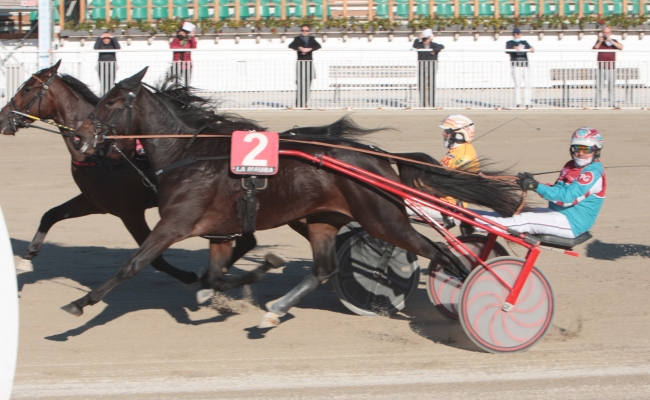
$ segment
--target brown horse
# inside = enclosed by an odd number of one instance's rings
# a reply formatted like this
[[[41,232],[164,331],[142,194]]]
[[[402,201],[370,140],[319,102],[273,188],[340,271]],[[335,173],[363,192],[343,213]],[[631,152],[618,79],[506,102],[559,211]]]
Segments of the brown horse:
[[[72,199],[47,211],[42,218],[37,232],[18,266],[23,271],[32,271],[32,259],[37,255],[48,232],[58,221],[95,214],[110,214],[119,217],[139,245],[143,243],[150,231],[144,217],[145,210],[157,206],[157,195],[151,187],[145,186],[141,177],[129,164],[125,156],[141,171],[150,170],[150,164],[145,158],[135,156],[135,140],[121,140],[119,145],[124,157],[107,146],[103,146],[101,154],[90,157],[73,148],[67,130],[61,129],[63,140],[72,158],[72,177],[82,193]],[[78,127],[92,111],[99,99],[87,86],[74,77],[57,74],[60,61],[53,66],[39,71],[26,81],[7,105],[0,110],[0,134],[14,135],[19,128],[25,125],[24,118],[11,112],[17,111],[53,121],[69,127]],[[229,242],[211,238],[210,257],[226,257],[230,266],[256,245],[255,237],[251,234],[239,237],[234,252]],[[196,273],[177,269],[165,261],[162,256],[151,261],[154,268],[167,273],[185,283],[192,283],[198,280]],[[183,104],[191,103],[199,98],[189,96],[187,90],[172,87],[168,90],[161,90],[156,93],[162,101]],[[199,116],[192,121],[196,124],[207,124],[217,117],[206,111],[205,115]],[[276,267],[281,262],[277,259],[270,259]],[[251,125],[248,129],[262,129],[256,125]],[[232,120],[238,116],[228,115]]]
[[[304,219],[307,223],[308,239],[312,247],[314,263],[312,272],[296,287],[271,305],[260,326],[265,327],[277,325],[280,317],[301,299],[336,272],[335,241],[339,228],[354,219],[372,236],[444,265],[452,271],[462,271],[462,265],[443,243],[434,243],[416,231],[411,225],[402,202],[398,199],[355,179],[295,158],[281,158],[279,172],[269,179],[269,187],[258,195],[259,207],[256,226],[257,230],[270,229]],[[230,138],[202,139],[187,151],[185,140],[165,138],[144,139],[143,143],[154,169],[158,170],[185,157],[222,157],[218,160],[194,162],[159,176],[159,207],[161,220],[134,255],[106,282],[79,299],[62,308],[73,315],[81,315],[85,306],[95,304],[122,281],[132,277],[174,243],[193,236],[238,234],[243,231],[242,214],[244,192],[240,189],[240,178],[229,173]],[[93,144],[105,133],[158,134],[197,133],[140,83],[147,69],[117,84],[97,105],[94,112],[75,132],[75,146],[85,148],[88,154],[94,154]],[[444,187],[444,194],[511,214],[518,208],[520,199],[515,187],[496,180],[439,169],[426,170],[415,168],[411,173],[432,188]],[[281,149],[299,150],[311,154],[326,154],[398,182],[399,177],[385,158],[355,151],[355,147],[369,148],[354,140],[355,131],[342,132],[324,127],[323,134],[285,135],[295,139],[343,144],[353,149],[329,148],[313,143],[281,143]],[[222,265],[212,265],[205,282],[217,291],[231,287],[224,276]],[[227,135],[240,128],[239,124],[225,121],[202,132]],[[354,137],[344,138],[345,133]]]

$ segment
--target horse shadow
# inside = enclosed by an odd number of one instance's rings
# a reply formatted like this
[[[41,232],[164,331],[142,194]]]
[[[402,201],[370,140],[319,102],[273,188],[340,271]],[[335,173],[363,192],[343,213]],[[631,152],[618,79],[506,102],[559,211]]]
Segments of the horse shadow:
[[[46,337],[47,340],[64,341],[82,334],[91,329],[105,325],[131,312],[149,309],[162,309],[179,324],[198,325],[224,321],[238,313],[219,311],[218,315],[196,321],[191,315],[201,308],[196,301],[197,285],[185,285],[151,267],[146,267],[137,276],[124,282],[103,299],[107,306],[97,315],[76,328]],[[33,259],[34,271],[30,273],[24,273],[17,276],[19,291],[23,291],[25,286],[44,281],[75,288],[80,292],[69,300],[75,300],[90,290],[85,288],[95,288],[104,282],[134,253],[135,249],[113,249],[96,246],[78,246],[68,247],[47,243],[42,246],[41,255]],[[169,249],[165,254],[166,259],[173,265],[186,269],[191,266],[198,270],[208,263],[208,250]],[[269,274],[271,283],[282,280],[280,275],[302,270],[304,262],[298,262],[286,267],[283,274]],[[23,254],[28,245],[27,241],[11,239],[14,254]],[[245,295],[242,287],[227,292],[228,298],[235,299],[250,298],[250,289]],[[272,287],[263,283],[254,286],[265,288],[259,292],[259,298],[253,295],[253,302],[258,303],[260,299],[275,296],[266,292]],[[234,266],[230,271],[235,276],[246,272]],[[244,257],[248,261],[260,263],[264,260],[253,257]],[[60,279],[66,278],[82,286],[72,285]],[[270,248],[275,246],[258,246],[258,248]]]
[[[588,244],[586,250],[587,250],[586,255],[591,258],[612,261],[624,257],[629,257],[638,256],[644,258],[650,258],[650,246],[637,244],[622,244],[604,243],[599,240],[595,240]]]

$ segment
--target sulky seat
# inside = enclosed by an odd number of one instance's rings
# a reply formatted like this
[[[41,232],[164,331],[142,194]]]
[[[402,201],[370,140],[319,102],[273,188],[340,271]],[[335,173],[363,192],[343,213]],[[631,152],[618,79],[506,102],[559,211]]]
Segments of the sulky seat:
[[[592,235],[588,232],[586,232],[581,235],[577,237],[572,239],[568,238],[564,238],[551,235],[534,235],[541,241],[541,245],[563,249],[571,249],[576,246],[581,244],[592,238]]]

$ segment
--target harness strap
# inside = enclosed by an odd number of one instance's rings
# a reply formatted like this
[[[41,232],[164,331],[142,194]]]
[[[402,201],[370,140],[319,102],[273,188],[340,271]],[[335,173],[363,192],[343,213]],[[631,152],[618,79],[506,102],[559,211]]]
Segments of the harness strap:
[[[184,158],[186,154],[190,147],[192,146],[196,139],[198,135],[210,126],[210,124],[206,124],[197,130],[193,135],[188,144],[184,147],[183,152],[183,156]]]
[[[158,176],[184,166],[197,162],[203,161],[224,160],[230,159],[230,156],[213,156],[211,157],[192,157],[183,159],[171,164],[165,166],[154,172],[157,177]]]
[[[150,188],[155,192],[153,193],[158,193],[156,185],[147,178],[146,174],[137,167],[119,148],[116,144],[117,143],[113,143],[112,146],[128,163],[128,164],[134,168],[143,180],[144,181],[146,186]]]

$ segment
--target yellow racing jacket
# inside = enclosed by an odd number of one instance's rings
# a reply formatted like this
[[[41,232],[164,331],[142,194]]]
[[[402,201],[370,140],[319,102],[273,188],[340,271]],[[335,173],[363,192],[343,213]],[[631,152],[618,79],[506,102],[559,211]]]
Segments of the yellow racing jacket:
[[[449,150],[445,157],[441,160],[441,164],[450,169],[457,169],[464,166],[464,170],[471,172],[479,172],[480,166],[476,152],[473,146],[467,142]],[[447,196],[440,199],[451,204],[459,205],[463,207],[467,207],[467,203],[459,201],[453,197]]]

